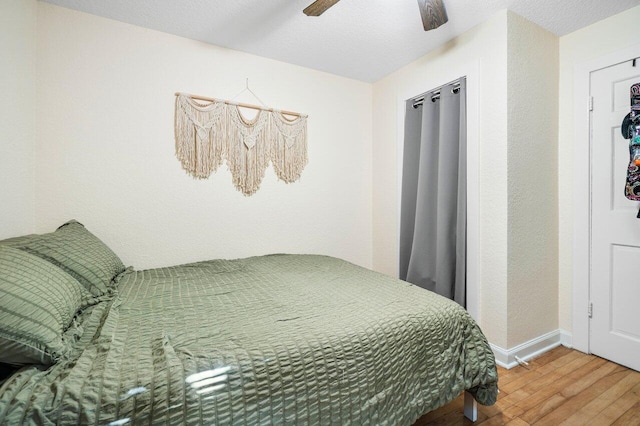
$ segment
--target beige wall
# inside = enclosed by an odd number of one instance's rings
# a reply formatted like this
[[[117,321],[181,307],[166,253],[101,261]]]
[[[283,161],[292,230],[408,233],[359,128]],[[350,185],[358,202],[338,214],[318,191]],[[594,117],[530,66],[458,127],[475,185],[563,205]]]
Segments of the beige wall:
[[[477,108],[479,122],[478,137],[478,158],[468,160],[478,162],[479,214],[479,322],[489,340],[500,347],[509,348],[557,329],[557,116],[558,38],[512,12],[504,11],[439,49],[425,56],[374,84],[373,197],[373,265],[377,270],[397,277],[398,199],[399,186],[397,157],[398,105],[411,88],[420,87],[420,82],[447,81],[460,76],[451,74],[464,63],[475,62],[478,72],[478,105],[469,104],[468,108]]]
[[[37,0],[1,0],[0,6],[0,90],[4,99],[0,104],[0,239],[12,236],[34,232],[34,171],[35,116],[36,94],[35,90]]]
[[[634,8],[604,20],[560,38],[559,115],[558,188],[559,194],[559,320],[560,328],[572,331],[572,267],[573,221],[574,217],[573,204],[573,189],[575,184],[573,178],[575,165],[573,159],[574,139],[574,66],[614,52],[640,44],[638,24],[640,20],[640,6]]]
[[[234,258],[275,252],[322,253],[340,257],[367,267],[371,266],[371,177],[372,85],[77,12],[39,1],[38,56],[37,232],[50,231],[67,219],[76,218],[102,238],[131,266],[146,268],[214,258]],[[245,87],[245,77],[250,78],[250,87],[270,106],[309,113],[309,162],[299,182],[289,185],[278,181],[270,167],[259,192],[248,198],[235,190],[225,165],[208,180],[195,181],[185,173],[174,155],[173,123],[175,91],[182,91],[230,99]],[[257,101],[241,96],[240,101]]]
[[[557,165],[558,103],[558,37],[514,13],[508,13],[508,243],[508,332],[507,349],[558,329],[558,228]]]

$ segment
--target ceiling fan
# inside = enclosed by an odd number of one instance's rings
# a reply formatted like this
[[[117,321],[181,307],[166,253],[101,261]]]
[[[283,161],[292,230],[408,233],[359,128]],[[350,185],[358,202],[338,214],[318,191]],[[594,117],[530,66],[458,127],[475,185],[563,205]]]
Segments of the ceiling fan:
[[[443,0],[417,0],[419,7],[424,29],[426,31],[427,31],[437,28],[448,21],[448,17],[446,11]],[[339,0],[317,0],[302,11],[308,16],[319,16],[332,6],[336,4]]]

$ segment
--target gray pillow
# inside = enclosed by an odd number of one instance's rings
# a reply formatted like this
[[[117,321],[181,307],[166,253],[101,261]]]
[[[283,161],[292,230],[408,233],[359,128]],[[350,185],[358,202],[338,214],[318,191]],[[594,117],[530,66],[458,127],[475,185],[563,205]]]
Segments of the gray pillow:
[[[71,276],[51,263],[24,251],[0,243],[0,362],[16,365],[33,364],[52,364],[69,350],[72,341],[65,340],[65,332],[72,322],[75,314],[92,296]]]
[[[108,293],[113,285],[112,280],[125,270],[125,266],[115,253],[81,224],[74,219],[59,227],[54,233],[38,235],[30,235],[1,241],[0,244],[6,245],[26,251],[52,263],[71,275],[95,296],[101,296]]]

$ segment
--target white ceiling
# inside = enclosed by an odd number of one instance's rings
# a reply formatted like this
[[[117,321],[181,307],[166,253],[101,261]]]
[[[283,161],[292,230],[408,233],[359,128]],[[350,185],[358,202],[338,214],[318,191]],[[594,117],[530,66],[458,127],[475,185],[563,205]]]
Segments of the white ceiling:
[[[42,0],[47,2],[132,24],[311,68],[368,82],[373,82],[416,59],[485,20],[500,10],[507,8],[538,24],[557,35],[563,35],[640,4],[640,0],[445,0],[450,22],[428,33],[423,31],[416,0],[343,0],[319,17],[307,17],[301,11],[314,0]]]

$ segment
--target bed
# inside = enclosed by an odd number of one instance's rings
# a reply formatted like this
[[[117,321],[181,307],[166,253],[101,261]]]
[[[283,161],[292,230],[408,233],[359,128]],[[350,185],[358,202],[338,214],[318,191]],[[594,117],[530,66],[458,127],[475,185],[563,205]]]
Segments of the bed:
[[[497,395],[497,375],[493,353],[477,324],[459,305],[426,290],[331,257],[311,255],[273,255],[234,260],[216,260],[142,271],[126,269],[105,245],[98,256],[85,246],[102,244],[79,223],[71,221],[47,237],[33,236],[0,242],[0,292],[18,293],[13,303],[23,303],[39,280],[30,278],[29,291],[22,289],[25,272],[13,271],[27,264],[31,275],[48,275],[47,286],[64,288],[36,303],[56,305],[56,293],[80,294],[66,307],[49,309],[61,314],[58,343],[49,329],[28,330],[29,339],[45,336],[36,344],[17,337],[19,333],[11,328],[29,321],[10,319],[0,305],[0,353],[18,352],[0,356],[0,362],[18,367],[0,386],[0,424],[190,424],[245,425],[270,424],[411,425],[423,414],[445,404],[467,390],[480,404],[493,405]],[[49,270],[42,260],[63,272]],[[102,270],[86,264],[101,263]],[[22,308],[12,315],[26,315]]]

